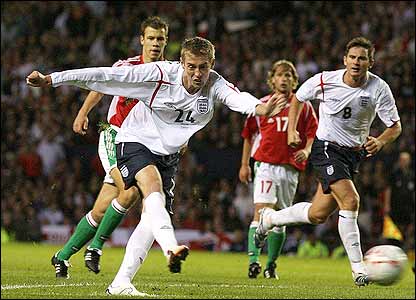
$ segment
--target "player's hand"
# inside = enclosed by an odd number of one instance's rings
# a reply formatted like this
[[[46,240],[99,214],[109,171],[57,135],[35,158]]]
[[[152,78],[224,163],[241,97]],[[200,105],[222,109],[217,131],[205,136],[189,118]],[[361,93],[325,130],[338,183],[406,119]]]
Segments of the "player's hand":
[[[263,115],[267,117],[271,117],[279,113],[284,109],[286,105],[288,100],[287,95],[283,94],[278,94],[274,93],[270,99],[265,103],[261,105],[264,105],[264,113]]]
[[[34,71],[26,77],[26,83],[30,86],[36,87],[40,87],[47,86],[51,84],[51,79],[49,75],[46,75],[46,76],[41,73],[37,71]]]
[[[182,145],[179,151],[179,152],[181,156],[184,155],[188,148],[187,144],[183,144],[185,145]]]
[[[305,149],[300,149],[302,150],[299,150],[294,153],[295,161],[299,163],[304,161],[307,160],[310,154],[310,152]]]
[[[364,145],[365,150],[368,152],[367,157],[369,157],[373,156],[381,150],[384,145],[383,143],[376,138],[371,136],[369,136],[367,137],[367,141]]]
[[[297,130],[293,131],[295,132],[288,131],[287,142],[287,143],[290,147],[295,148],[301,143],[301,139]]]
[[[242,165],[240,168],[239,174],[239,178],[242,183],[247,184],[249,183],[247,182],[251,182],[251,169],[249,165]]]
[[[83,135],[85,135],[87,132],[89,121],[87,116],[85,115],[78,114],[73,123],[73,131],[76,133]]]

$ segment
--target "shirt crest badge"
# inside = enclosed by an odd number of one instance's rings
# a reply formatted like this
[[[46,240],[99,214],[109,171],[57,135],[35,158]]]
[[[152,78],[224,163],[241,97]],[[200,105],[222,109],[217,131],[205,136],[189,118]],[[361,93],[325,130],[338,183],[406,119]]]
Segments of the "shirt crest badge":
[[[326,170],[328,175],[332,175],[334,173],[334,169],[333,165],[331,165],[327,167]]]
[[[368,96],[360,96],[360,106],[365,107],[367,106],[370,100],[370,97]]]
[[[208,112],[209,105],[208,98],[199,98],[196,103],[196,108],[198,112],[198,113],[203,114],[209,113]]]

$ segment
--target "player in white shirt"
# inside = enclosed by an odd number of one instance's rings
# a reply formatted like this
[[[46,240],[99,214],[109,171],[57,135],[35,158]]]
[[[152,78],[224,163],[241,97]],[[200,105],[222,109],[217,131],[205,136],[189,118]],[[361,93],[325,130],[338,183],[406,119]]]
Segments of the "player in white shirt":
[[[68,261],[70,257],[81,249],[86,243],[92,239],[91,245],[98,240],[98,247],[96,242],[95,248],[86,250],[85,257],[85,263],[88,268],[96,273],[100,272],[99,259],[102,247],[106,239],[102,236],[110,236],[106,232],[100,229],[107,227],[102,220],[107,208],[113,199],[117,197],[119,190],[124,190],[124,184],[120,172],[117,167],[115,145],[115,137],[119,128],[130,111],[140,101],[136,99],[128,99],[124,97],[114,96],[111,102],[107,117],[107,123],[103,127],[100,133],[100,137],[98,147],[98,152],[101,162],[106,173],[102,187],[91,211],[86,214],[80,221],[71,237],[64,246],[52,258],[52,263],[56,270],[56,277],[63,278],[68,278]],[[164,50],[167,44],[168,32],[168,25],[156,16],[152,16],[143,21],[140,26],[140,42],[143,47],[143,51],[142,55],[129,58],[125,60],[120,60],[114,63],[113,67],[125,66],[132,66],[154,61],[164,60]],[[88,127],[88,114],[101,100],[104,95],[97,92],[91,91],[86,98],[75,119],[73,125],[74,132],[84,135]],[[122,218],[124,215],[115,216]],[[111,219],[106,221],[111,223]],[[114,230],[110,228],[110,233]]]
[[[303,223],[316,224],[323,223],[339,207],[338,230],[346,252],[350,261],[354,283],[358,286],[364,286],[371,282],[364,265],[360,241],[360,234],[357,222],[359,207],[359,196],[353,182],[353,175],[358,172],[359,161],[365,157],[371,157],[381,150],[385,144],[393,142],[401,133],[401,124],[394,98],[387,83],[379,77],[369,71],[374,62],[374,46],[369,40],[363,37],[358,37],[351,40],[346,46],[344,58],[345,69],[329,72],[322,72],[307,80],[299,89],[289,111],[288,142],[289,146],[296,146],[301,142],[296,127],[300,112],[304,102],[312,100],[320,100],[319,115],[319,123],[315,140],[312,146],[310,160],[319,178],[317,191],[311,203],[305,202],[298,203],[291,207],[278,211],[266,208],[260,212],[260,223],[255,235],[255,239],[260,246],[267,236],[267,231],[273,226],[279,226]],[[376,113],[387,127],[382,134],[377,137],[369,136],[370,128]]]
[[[68,262],[71,256],[79,251],[91,239],[90,245],[85,252],[85,264],[88,269],[96,273],[100,272],[99,258],[102,254],[103,244],[114,229],[110,227],[114,219],[123,218],[124,214],[116,213],[102,222],[103,217],[112,200],[118,196],[120,190],[124,190],[124,183],[116,164],[115,137],[119,128],[130,111],[140,101],[136,99],[129,99],[125,97],[113,96],[107,115],[107,123],[102,122],[98,150],[101,162],[106,173],[102,187],[93,207],[80,221],[71,237],[66,243],[52,258],[52,263],[55,268],[57,278],[69,278],[68,271]],[[142,54],[124,60],[120,60],[113,64],[113,67],[137,65],[154,61],[164,60],[164,50],[167,44],[168,34],[168,24],[155,15],[144,20],[140,25],[140,35],[139,40],[142,47]],[[88,127],[88,114],[102,99],[104,95],[95,91],[91,91],[86,98],[73,123],[73,131],[84,136]],[[150,247],[154,240],[150,230],[145,229],[149,227],[144,225],[145,221],[141,219],[137,227],[140,231],[142,239],[130,239],[126,249],[126,256],[137,243],[142,243]],[[168,202],[171,206],[173,199],[173,193],[169,194],[165,192]],[[141,293],[132,289],[132,295]],[[170,185],[167,190],[172,190]],[[168,206],[170,213],[172,208]],[[148,239],[143,238],[145,235]]]
[[[185,245],[178,246],[169,214],[165,208],[165,196],[163,192],[164,178],[170,178],[175,173],[179,158],[178,152],[194,133],[201,129],[212,119],[215,102],[221,102],[233,110],[245,114],[272,116],[280,112],[284,107],[287,100],[285,95],[274,95],[265,104],[246,92],[239,93],[238,89],[213,70],[215,55],[214,45],[206,39],[196,37],[185,40],[182,45],[181,62],[158,62],[129,67],[112,68],[108,67],[79,69],[54,73],[46,76],[36,71],[32,72],[27,78],[27,83],[32,86],[48,86],[73,85],[107,94],[139,99],[144,105],[134,107],[123,123],[116,137],[117,149],[117,163],[126,187],[112,203],[113,209],[128,209],[132,203],[129,193],[138,194],[140,189],[143,199],[143,214],[148,220],[154,236],[168,259],[170,268],[180,271],[181,261],[185,259],[189,250]],[[142,259],[138,259],[139,262],[131,262],[120,268],[118,282],[131,281]]]

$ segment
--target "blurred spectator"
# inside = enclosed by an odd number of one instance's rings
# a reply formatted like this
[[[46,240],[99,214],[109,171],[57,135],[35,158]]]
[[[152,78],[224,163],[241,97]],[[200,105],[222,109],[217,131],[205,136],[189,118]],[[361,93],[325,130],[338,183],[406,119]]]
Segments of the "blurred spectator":
[[[403,241],[397,243],[401,246],[403,246],[405,240],[412,240],[414,231],[415,209],[415,175],[412,166],[412,162],[410,154],[407,152],[401,152],[395,168],[388,181],[388,185],[387,189],[384,209],[384,213],[392,218],[392,220],[398,228],[403,236]],[[413,231],[411,228],[413,225]],[[408,235],[410,232],[411,236]]]
[[[250,224],[253,214],[254,208],[254,204],[252,200],[252,184],[245,185],[240,182],[236,183],[235,196],[233,200],[233,205],[236,209],[240,219],[246,224]]]
[[[304,240],[304,236],[302,231],[299,227],[293,226],[295,227],[290,227],[287,232],[286,242],[285,243],[281,252],[287,255],[296,255],[298,251],[299,246]]]
[[[44,136],[41,139],[37,147],[37,152],[40,156],[42,160],[43,171],[42,173],[47,176],[50,175],[58,162],[60,160],[65,158],[64,149],[62,145],[58,141],[53,131],[51,130],[45,132]]]
[[[136,24],[151,14],[162,14],[171,25],[170,41],[166,51],[167,59],[175,60],[179,58],[180,44],[184,38],[194,34],[206,35],[216,46],[216,69],[241,90],[250,92],[257,97],[267,94],[268,88],[264,81],[273,61],[284,58],[295,62],[303,82],[310,73],[343,67],[339,53],[343,52],[342,46],[354,36],[363,34],[376,44],[376,63],[372,69],[373,73],[384,78],[391,87],[404,127],[397,143],[384,148],[378,155],[362,164],[357,184],[358,191],[361,196],[360,208],[366,218],[359,221],[364,234],[371,236],[372,243],[380,238],[381,202],[384,196],[383,182],[393,174],[393,167],[401,152],[407,151],[411,157],[410,173],[414,173],[415,97],[414,89],[415,75],[415,1],[382,1],[353,2],[343,5],[328,1],[302,2],[226,1],[219,3],[213,1],[175,2],[160,1],[137,3],[133,2],[89,1],[35,1],[17,2],[2,2],[1,35],[1,170],[2,222],[13,211],[12,221],[4,229],[14,232],[19,225],[27,223],[32,212],[24,208],[22,202],[33,207],[37,215],[46,221],[45,210],[60,216],[58,222],[76,224],[92,203],[84,196],[76,197],[77,182],[86,182],[82,190],[88,195],[96,196],[97,177],[102,171],[95,161],[98,133],[92,130],[84,137],[74,135],[71,130],[72,121],[85,96],[78,88],[62,88],[54,90],[28,88],[23,79],[31,69],[37,69],[46,73],[68,69],[95,66],[109,66],[108,62],[132,56],[131,50],[140,46],[131,37],[140,34]],[[174,206],[176,227],[180,228],[190,206],[198,206],[201,220],[212,219],[217,215],[221,219],[216,226],[223,232],[227,223],[228,207],[235,206],[239,219],[247,228],[247,210],[252,201],[243,196],[249,192],[238,189],[237,180],[242,141],[239,136],[245,117],[226,109],[216,109],[213,122],[194,136],[179,169]],[[316,190],[316,180],[309,167],[301,176],[295,201],[309,201]],[[90,118],[90,124],[94,127],[99,119],[105,119],[109,101],[102,101]],[[29,181],[36,181],[31,188],[37,192],[28,196],[29,201],[17,195],[17,191]],[[409,248],[414,246],[414,214],[410,219],[413,226],[407,227]],[[376,122],[371,130],[372,135],[380,134],[383,125]],[[302,235],[297,229],[293,235],[293,250]],[[39,169],[35,151],[41,157],[43,174],[36,176]],[[20,223],[16,223],[13,208],[21,216]],[[50,190],[60,198],[50,202]],[[291,247],[291,232],[286,243]],[[223,249],[232,249],[231,241]],[[78,208],[74,201],[79,201],[83,207]]]
[[[19,165],[21,165],[23,169],[26,176],[30,178],[34,179],[42,175],[42,160],[40,156],[36,151],[36,145],[28,140],[23,144],[19,152],[18,157]]]
[[[300,244],[298,248],[297,255],[298,257],[307,258],[317,258],[328,257],[329,253],[329,251],[327,247],[322,241],[318,240],[314,233],[312,232],[307,234],[307,239]]]
[[[64,216],[62,212],[58,207],[56,201],[51,201],[49,205],[44,209],[43,209],[39,215],[39,220],[40,220],[42,224],[53,225],[58,225],[63,224],[64,218]]]

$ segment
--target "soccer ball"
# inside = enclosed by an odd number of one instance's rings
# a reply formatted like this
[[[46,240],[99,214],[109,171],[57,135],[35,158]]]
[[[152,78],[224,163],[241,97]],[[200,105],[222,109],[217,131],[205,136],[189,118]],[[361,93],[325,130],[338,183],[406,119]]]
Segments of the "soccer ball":
[[[370,280],[375,283],[381,285],[390,285],[398,281],[401,277],[407,263],[407,256],[402,249],[396,246],[390,245],[380,245],[372,248],[367,251],[364,256],[364,262],[365,262]]]

